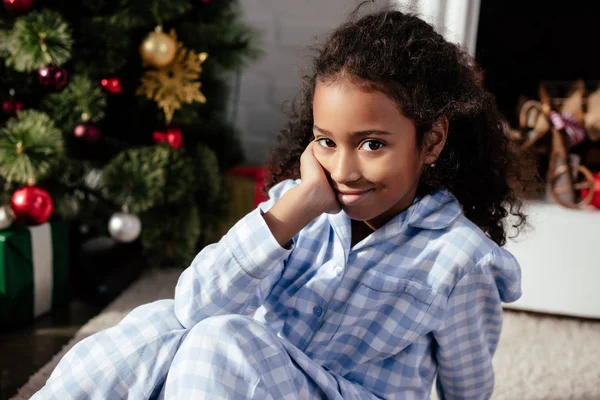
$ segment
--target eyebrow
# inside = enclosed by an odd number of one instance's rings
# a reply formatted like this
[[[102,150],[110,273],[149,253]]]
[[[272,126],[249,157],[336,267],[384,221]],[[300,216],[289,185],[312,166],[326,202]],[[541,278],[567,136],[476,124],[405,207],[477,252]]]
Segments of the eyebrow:
[[[360,131],[352,132],[349,134],[353,137],[363,137],[373,135],[391,135],[391,133],[386,131],[376,130],[367,130],[365,131]],[[313,129],[323,134],[330,135],[328,136],[333,136],[332,133],[315,125],[313,125]]]

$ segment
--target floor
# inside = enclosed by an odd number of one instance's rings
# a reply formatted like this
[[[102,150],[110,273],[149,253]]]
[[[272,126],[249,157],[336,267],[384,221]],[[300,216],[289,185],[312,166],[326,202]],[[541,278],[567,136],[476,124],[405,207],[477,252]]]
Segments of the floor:
[[[593,320],[535,313],[506,310],[501,338],[494,360],[494,365],[496,380],[495,390],[492,400],[509,400],[522,399],[533,400],[600,399],[600,363],[600,320]],[[87,323],[82,328],[64,349],[33,377],[26,387],[22,389],[14,400],[28,400],[43,385],[64,353],[79,341],[94,333],[115,325],[136,306],[159,299],[172,298],[174,288],[181,271],[176,269],[151,270],[127,289],[97,316]]]
[[[99,313],[141,275],[148,266],[140,256],[139,244],[131,245],[112,245],[107,247],[105,243],[97,242],[87,242],[96,247],[86,255],[83,251],[77,263],[73,264],[71,277],[72,299],[68,305],[55,309],[49,314],[38,318],[30,325],[10,331],[0,329],[0,400],[7,400],[16,394],[17,390],[27,382],[30,376],[51,360],[52,356],[60,351],[82,326]],[[105,251],[98,251],[99,247]]]
[[[34,324],[15,331],[0,333],[0,352],[2,360],[0,375],[0,400],[7,400],[16,393],[18,389],[25,384],[30,376],[49,361],[89,319],[96,315],[106,306],[99,303],[95,304],[74,298],[70,304],[36,320]]]

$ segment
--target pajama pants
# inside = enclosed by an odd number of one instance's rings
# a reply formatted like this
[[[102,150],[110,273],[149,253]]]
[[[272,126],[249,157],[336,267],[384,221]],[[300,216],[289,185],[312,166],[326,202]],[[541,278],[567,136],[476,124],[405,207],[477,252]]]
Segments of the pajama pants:
[[[44,386],[32,399],[175,399],[313,399],[372,398],[357,387],[341,393],[334,377],[297,349],[258,322],[249,317],[237,315],[214,316],[206,319],[186,330],[175,317],[173,300],[161,300],[137,308],[125,317],[118,325],[90,336],[73,347],[62,359]],[[294,358],[290,356],[289,350],[295,353]]]

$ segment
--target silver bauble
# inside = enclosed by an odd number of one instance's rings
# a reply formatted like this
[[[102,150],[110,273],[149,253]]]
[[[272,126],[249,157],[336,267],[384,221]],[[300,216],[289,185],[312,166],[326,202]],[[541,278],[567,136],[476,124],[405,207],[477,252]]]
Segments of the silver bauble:
[[[123,212],[119,212],[112,215],[109,221],[108,228],[110,234],[116,241],[124,243],[132,242],[138,238],[141,232],[141,220],[135,215]]]
[[[8,205],[3,205],[5,206],[0,206],[0,230],[3,230],[8,228],[13,224],[14,220],[14,215],[10,206]]]

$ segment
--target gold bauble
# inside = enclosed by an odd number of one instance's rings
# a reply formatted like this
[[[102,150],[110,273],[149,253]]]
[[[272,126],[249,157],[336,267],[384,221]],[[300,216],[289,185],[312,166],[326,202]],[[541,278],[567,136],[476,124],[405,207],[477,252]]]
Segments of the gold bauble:
[[[145,62],[155,67],[160,68],[170,64],[173,60],[176,52],[176,42],[172,37],[165,33],[158,27],[157,30],[147,35],[140,47],[140,52],[141,56]]]

